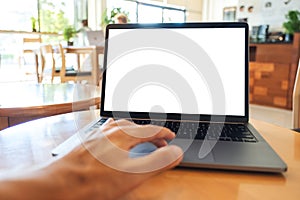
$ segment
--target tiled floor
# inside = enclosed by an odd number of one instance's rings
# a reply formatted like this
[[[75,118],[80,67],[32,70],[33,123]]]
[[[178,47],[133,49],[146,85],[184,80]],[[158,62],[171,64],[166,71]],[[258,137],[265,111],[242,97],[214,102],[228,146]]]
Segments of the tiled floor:
[[[289,129],[292,128],[292,111],[288,110],[275,108],[263,106],[255,105],[250,105],[249,114],[250,112],[250,118],[256,119],[268,122],[282,127],[289,128]]]

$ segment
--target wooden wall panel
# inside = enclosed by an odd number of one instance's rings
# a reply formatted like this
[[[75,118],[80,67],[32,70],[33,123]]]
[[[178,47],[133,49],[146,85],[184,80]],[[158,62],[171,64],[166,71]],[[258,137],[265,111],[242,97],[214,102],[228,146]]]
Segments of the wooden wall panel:
[[[251,79],[250,90],[252,97],[249,102],[253,103],[277,107],[286,108],[288,101],[288,89],[289,65],[283,64],[279,64],[259,62],[250,62],[250,76],[252,75]]]

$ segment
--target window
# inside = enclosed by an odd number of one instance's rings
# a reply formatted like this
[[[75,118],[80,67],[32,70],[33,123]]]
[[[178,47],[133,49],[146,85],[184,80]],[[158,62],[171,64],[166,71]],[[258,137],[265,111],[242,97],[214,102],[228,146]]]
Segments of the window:
[[[185,19],[185,12],[179,12],[176,10],[168,9],[164,9],[164,22],[183,22],[187,21]]]
[[[19,61],[19,54],[21,45],[22,37],[37,37],[37,34],[31,34],[33,28],[40,32],[61,32],[66,24],[74,24],[75,17],[74,16],[74,3],[79,0],[10,0],[0,6],[0,16],[2,20],[0,20],[0,55],[1,57],[0,64],[17,64]],[[47,42],[56,41],[60,39],[57,35],[42,35],[43,42]],[[86,0],[81,0],[81,2],[88,1]],[[32,27],[34,23],[35,27]]]
[[[37,1],[35,0],[10,0],[3,3],[0,7],[0,16],[2,20],[1,19],[0,26],[0,30],[16,30],[31,31],[31,23],[30,18],[33,17],[37,17],[38,14],[37,9]]]
[[[40,20],[39,22],[41,26],[40,29],[41,32],[58,32],[62,31],[64,27],[70,24],[74,24],[74,1],[68,0],[39,0],[39,16]]]
[[[163,10],[160,8],[149,5],[138,4],[138,13],[137,18],[138,16],[138,22],[141,23],[152,23],[150,22],[156,23],[154,22],[158,23],[163,22]]]
[[[129,18],[130,22],[147,23],[151,23],[172,22],[181,23],[186,21],[186,12],[185,8],[183,8],[156,3],[154,2],[146,3],[145,1],[127,0],[111,0],[107,1],[107,6],[108,10],[111,9],[118,7],[122,8],[124,10],[129,13]]]
[[[14,0],[10,0],[0,7],[0,15],[1,19],[8,19],[6,20],[1,20],[0,25],[0,30],[30,31],[32,31],[32,23],[31,18],[36,18],[36,27],[37,31],[46,32],[58,32],[64,24],[69,23],[74,23],[74,1],[70,0]]]

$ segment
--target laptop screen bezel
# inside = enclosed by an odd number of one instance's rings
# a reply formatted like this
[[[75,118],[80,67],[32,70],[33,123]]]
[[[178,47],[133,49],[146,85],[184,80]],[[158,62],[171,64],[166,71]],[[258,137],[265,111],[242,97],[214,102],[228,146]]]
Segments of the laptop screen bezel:
[[[106,77],[108,44],[109,34],[110,29],[143,29],[152,28],[150,29],[166,28],[170,29],[175,28],[236,28],[244,28],[245,38],[244,40],[245,44],[245,59],[244,63],[245,71],[245,81],[244,116],[222,115],[213,115],[213,121],[219,121],[232,122],[239,122],[243,123],[249,121],[249,54],[249,28],[247,23],[243,22],[202,22],[198,23],[168,23],[142,24],[138,23],[126,24],[110,24],[106,27],[105,34],[105,40],[104,57],[103,66],[102,85],[101,96],[100,117],[113,117],[126,118],[129,116],[134,119],[134,118],[143,119],[161,119],[161,118],[169,120],[191,120],[212,121],[212,115],[196,114],[163,113],[136,112],[111,111],[104,110],[105,96]]]

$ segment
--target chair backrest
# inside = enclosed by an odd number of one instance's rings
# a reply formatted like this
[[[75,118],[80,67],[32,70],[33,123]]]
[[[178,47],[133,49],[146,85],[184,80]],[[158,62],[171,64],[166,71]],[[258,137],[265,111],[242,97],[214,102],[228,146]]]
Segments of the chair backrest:
[[[43,40],[39,37],[37,38],[23,38],[23,43],[41,43],[42,41]]]
[[[298,67],[296,75],[294,87],[293,92],[293,128],[300,128],[300,95],[300,58],[299,60]]]
[[[52,71],[55,70],[55,62],[53,54],[53,48],[51,44],[46,44],[41,46],[40,47],[41,63],[41,74],[43,75],[46,65],[46,64],[50,65],[50,67]]]
[[[38,49],[42,42],[42,41],[41,37],[36,37],[38,38],[23,38],[23,51],[24,53],[28,52],[32,52],[32,50],[34,50]]]
[[[66,60],[65,51],[62,45],[62,44],[59,43],[58,46],[59,51],[61,59],[61,65],[60,74],[62,80],[65,76],[66,70]]]

